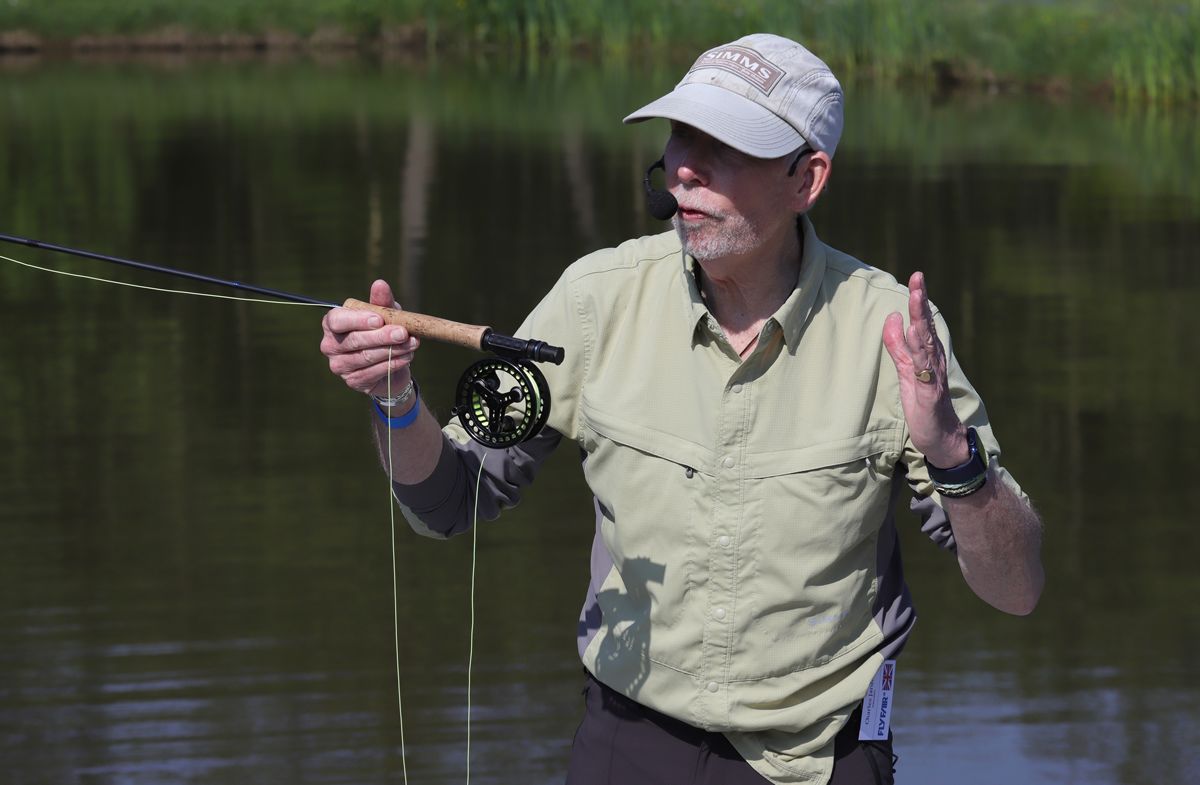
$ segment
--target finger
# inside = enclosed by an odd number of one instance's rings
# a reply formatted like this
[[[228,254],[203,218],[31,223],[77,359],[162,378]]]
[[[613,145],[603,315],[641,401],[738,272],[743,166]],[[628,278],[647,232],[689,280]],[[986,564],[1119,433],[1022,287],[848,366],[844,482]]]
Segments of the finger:
[[[394,325],[379,327],[382,321],[377,315],[371,314],[376,318],[366,320],[378,329],[364,328],[341,330],[335,329],[346,324],[360,324],[359,317],[347,317],[343,315],[334,315],[332,310],[326,325],[324,338],[322,342],[323,352],[328,344],[330,351],[350,352],[372,347],[404,344],[413,337],[403,325]]]
[[[381,328],[384,323],[382,317],[369,311],[359,310],[340,307],[331,310],[327,313],[323,321],[323,325],[328,333],[342,334]]]
[[[922,322],[928,326],[929,333],[935,341],[937,334],[936,327],[927,282],[923,272],[918,271],[916,274],[919,278],[919,286]]]
[[[411,364],[415,355],[415,350],[393,351],[389,355],[386,349],[376,349],[347,354],[335,354],[329,357],[329,367],[334,374],[346,379],[352,377],[359,378],[365,373],[369,375],[373,369],[380,372],[387,366],[397,363],[401,363],[400,367]]]
[[[377,364],[351,373],[343,374],[342,377],[349,388],[362,392],[370,392],[381,386],[387,377],[398,373],[409,367],[411,361],[411,357],[393,357],[392,361]],[[399,382],[393,379],[393,387],[402,386],[407,382]],[[386,385],[382,389],[387,390]]]
[[[331,371],[338,375],[354,372],[366,367],[386,361],[390,350],[392,357],[401,356],[413,357],[421,342],[416,338],[411,336],[401,342],[379,341],[379,335],[388,333],[387,329],[373,332],[359,332],[350,334],[339,341],[339,336],[328,335],[321,341],[320,350],[328,359]],[[374,335],[375,340],[367,340]]]
[[[362,330],[343,333],[331,333],[323,342],[323,350],[327,343],[331,352],[338,353],[351,353],[378,347],[391,347],[398,349],[417,339],[413,336],[402,326],[390,326],[385,328],[376,330]]]
[[[326,342],[332,344],[331,351],[338,353],[351,353],[379,347],[398,349],[405,346],[411,341],[417,340],[406,329],[400,326],[389,326],[384,329],[355,331],[331,334]]]
[[[935,368],[940,364],[941,344],[937,342],[937,326],[934,320],[934,309],[929,301],[929,289],[925,283],[925,274],[915,271],[908,282],[908,315],[910,322],[908,329],[908,347],[912,351],[913,365],[919,368]]]
[[[924,302],[925,294],[923,286],[923,276],[919,271],[913,273],[909,281],[908,312],[910,328],[923,343],[928,333],[928,326],[925,322],[925,309]]]
[[[413,337],[397,343],[392,343],[374,348],[366,348],[359,351],[356,356],[362,359],[364,367],[387,362],[390,358],[405,357],[411,360],[419,345],[419,340]]]

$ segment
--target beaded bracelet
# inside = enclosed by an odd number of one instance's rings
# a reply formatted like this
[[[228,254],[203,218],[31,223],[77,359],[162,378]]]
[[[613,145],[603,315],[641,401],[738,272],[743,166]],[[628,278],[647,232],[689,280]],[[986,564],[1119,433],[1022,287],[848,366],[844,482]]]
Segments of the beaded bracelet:
[[[954,498],[959,498],[967,496],[977,491],[985,485],[987,480],[986,469],[985,472],[966,482],[952,485],[945,485],[934,483],[934,487],[942,496]]]

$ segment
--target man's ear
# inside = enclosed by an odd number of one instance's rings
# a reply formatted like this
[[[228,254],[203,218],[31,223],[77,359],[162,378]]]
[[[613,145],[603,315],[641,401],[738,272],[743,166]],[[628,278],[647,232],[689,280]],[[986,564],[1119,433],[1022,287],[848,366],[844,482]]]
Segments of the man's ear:
[[[831,171],[832,163],[827,153],[819,151],[806,155],[796,173],[798,181],[796,188],[792,194],[792,209],[798,213],[806,213],[811,209],[825,189]]]

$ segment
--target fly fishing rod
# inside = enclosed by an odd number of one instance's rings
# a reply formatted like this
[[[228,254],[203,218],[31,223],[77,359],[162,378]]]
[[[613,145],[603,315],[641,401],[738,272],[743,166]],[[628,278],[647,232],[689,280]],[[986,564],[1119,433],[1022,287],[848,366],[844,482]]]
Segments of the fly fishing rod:
[[[375,312],[388,324],[402,326],[417,337],[493,354],[498,357],[478,361],[467,370],[459,382],[456,406],[453,411],[473,439],[490,447],[508,447],[536,435],[548,418],[550,398],[548,384],[533,362],[563,363],[564,349],[536,339],[522,339],[498,333],[488,326],[466,324],[424,314],[375,305],[351,298],[339,305],[347,308]],[[279,290],[26,238],[0,233],[0,241],[36,249],[86,258],[261,295],[285,301],[335,308],[340,304]]]

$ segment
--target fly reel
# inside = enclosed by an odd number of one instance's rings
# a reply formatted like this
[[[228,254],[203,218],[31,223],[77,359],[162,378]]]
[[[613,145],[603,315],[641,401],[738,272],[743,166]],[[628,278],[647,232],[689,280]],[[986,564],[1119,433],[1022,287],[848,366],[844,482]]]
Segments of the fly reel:
[[[520,359],[512,360],[492,357],[477,361],[465,371],[458,384],[455,407],[452,411],[471,438],[489,448],[508,448],[535,436],[546,423],[550,409],[550,392],[546,378],[531,361]]]

